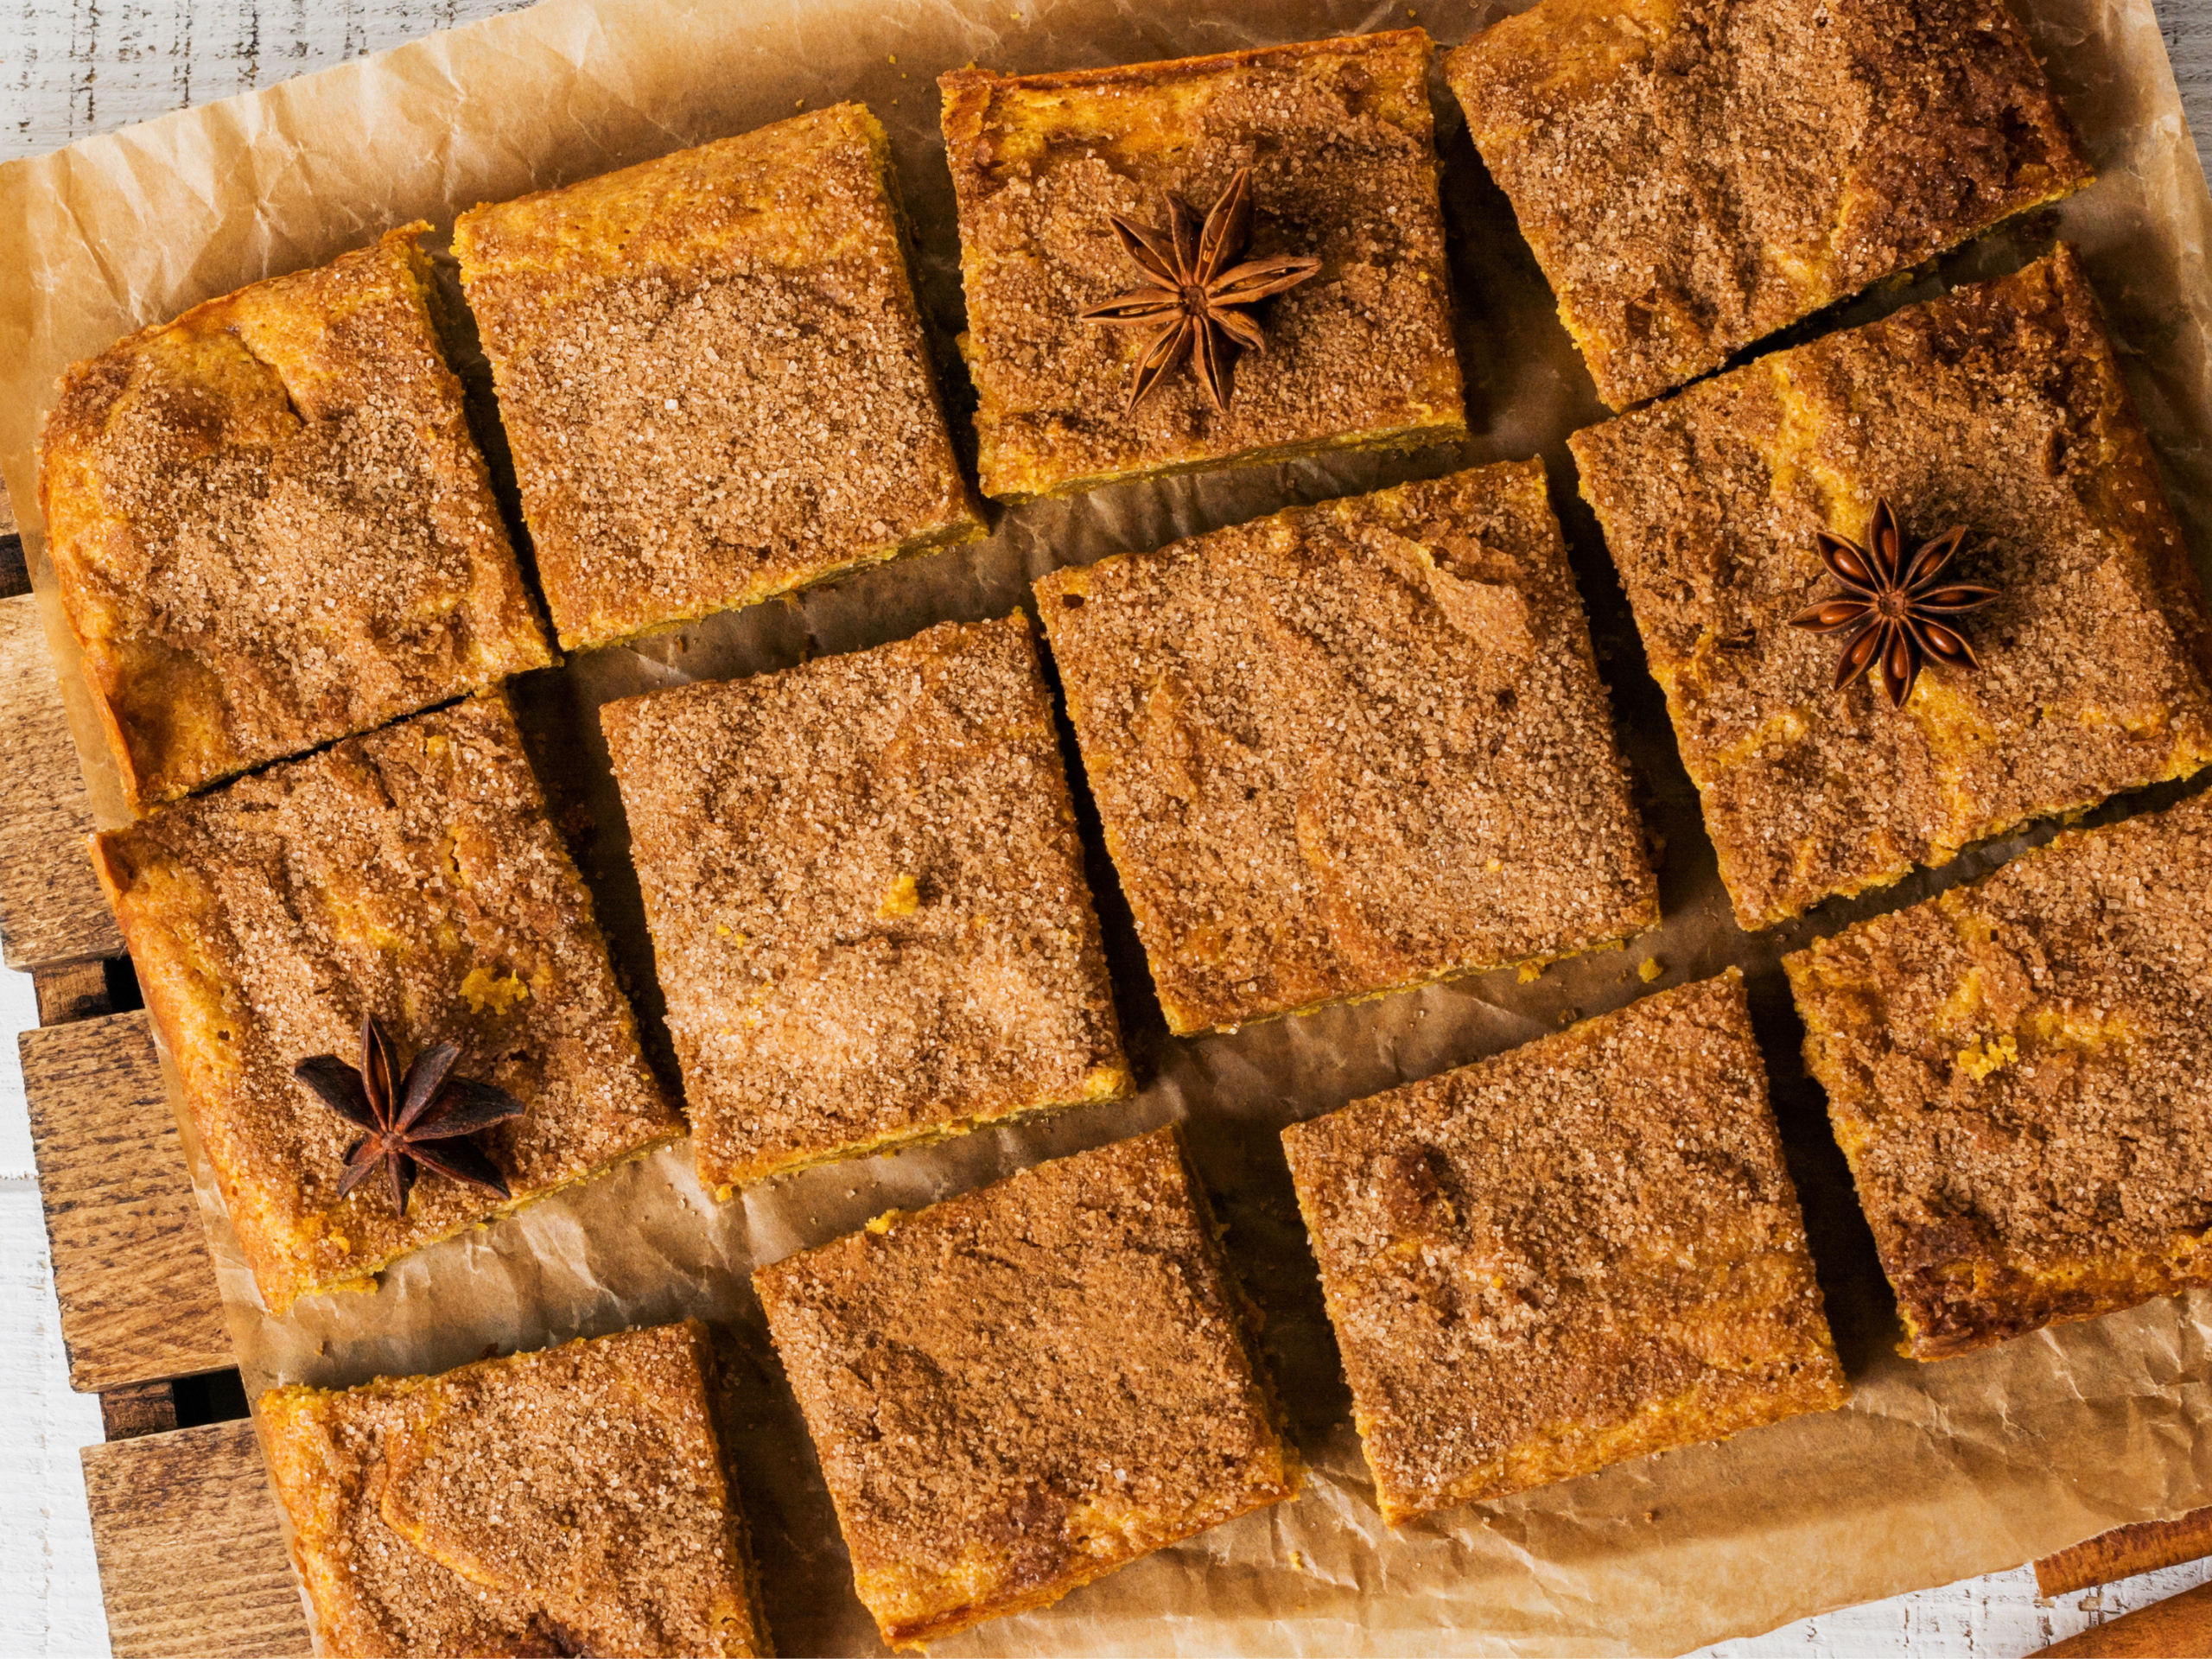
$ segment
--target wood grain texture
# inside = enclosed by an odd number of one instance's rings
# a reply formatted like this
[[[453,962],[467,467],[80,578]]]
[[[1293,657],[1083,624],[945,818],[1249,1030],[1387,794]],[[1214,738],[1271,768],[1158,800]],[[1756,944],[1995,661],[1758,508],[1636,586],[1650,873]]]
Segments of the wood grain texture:
[[[0,601],[0,955],[10,967],[23,969],[71,960],[119,955],[124,946],[95,880],[83,841],[92,827],[89,804],[34,598],[27,594]]]
[[[2212,1583],[2206,1583],[2041,1649],[2031,1659],[2212,1659]]]
[[[94,1390],[226,1368],[234,1362],[201,1224],[144,1012],[138,1011],[22,1033],[19,1046],[71,1382],[77,1389]]]
[[[40,968],[32,974],[41,1027],[53,1027],[114,1013],[105,961],[95,960]]]
[[[2212,1554],[2212,1506],[2170,1521],[2123,1526],[2034,1563],[2038,1591],[2044,1597],[2054,1597]]]
[[[172,1383],[165,1381],[118,1386],[99,1394],[105,1440],[112,1442],[175,1429],[179,1427],[176,1399]]]
[[[101,1580],[113,1652],[137,1659],[168,1659],[175,1656],[305,1656],[311,1643],[252,1424],[241,1420],[85,1447],[82,1463],[94,1539],[105,1567]]]

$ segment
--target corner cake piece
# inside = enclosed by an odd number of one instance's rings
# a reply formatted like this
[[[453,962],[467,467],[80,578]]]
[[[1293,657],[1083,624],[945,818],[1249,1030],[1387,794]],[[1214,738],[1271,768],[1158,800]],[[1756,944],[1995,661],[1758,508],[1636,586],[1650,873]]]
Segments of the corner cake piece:
[[[2212,969],[2212,796],[2203,796],[2101,830],[2069,832],[1977,881],[1908,910],[1866,921],[1783,959],[1807,1031],[1808,1065],[1828,1091],[1831,1117],[1897,1300],[1910,1357],[1931,1360],[1992,1344],[2054,1323],[2091,1318],[2212,1280],[2212,1036],[2206,989]]]
[[[1045,577],[1035,587],[1095,798],[1171,1029],[1179,1033],[1239,1023],[1512,962],[1548,960],[1619,940],[1658,921],[1656,891],[1541,461],[1502,464],[1303,509]]]
[[[863,105],[846,103],[581,183],[462,213],[454,232],[462,282],[492,365],[542,583],[563,645],[580,649],[762,600],[865,565],[966,540],[982,533],[951,448],[906,266],[883,130]]]
[[[1284,1130],[1282,1138],[1353,1395],[1355,1420],[1386,1522],[1590,1473],[1611,1464],[1844,1403],[1848,1391],[1830,1336],[1737,969],[1661,994],[1483,1062],[1375,1096]]]
[[[1221,1251],[1206,1200],[1172,1127],[1027,1170],[1003,1182],[912,1214],[892,1211],[859,1231],[754,1274],[774,1343],[805,1416],[853,1563],[856,1589],[888,1643],[912,1649],[988,1618],[1042,1606],[1139,1557],[1295,1493],[1297,1454],[1282,1437],[1239,1291]]]
[[[291,1521],[293,1554],[320,1628],[320,1650],[345,1656],[558,1655],[757,1656],[769,1649],[756,1599],[744,1518],[726,1477],[709,1402],[710,1349],[704,1326],[690,1322],[621,1333],[465,1366],[437,1376],[380,1380],[340,1393],[294,1385],[264,1392],[258,1405],[271,1482]]]
[[[1011,499],[1073,493],[1138,475],[1359,447],[1404,448],[1460,441],[1467,431],[1455,347],[1427,73],[1432,43],[1421,29],[1408,30],[1167,62],[1020,77],[968,67],[942,76],[943,124],[957,200],[969,329],[961,344],[978,391],[981,480],[986,494]],[[1243,167],[1251,168],[1252,255],[1314,256],[1320,273],[1260,307],[1266,349],[1241,356],[1225,413],[1213,409],[1189,366],[1177,370],[1128,413],[1130,373],[1149,335],[1084,321],[1077,314],[1147,281],[1117,241],[1109,214],[1153,227],[1167,224],[1164,191],[1204,215]]]
[[[2066,246],[2011,276],[1969,288],[1759,361],[1570,439],[1669,707],[1738,920],[1757,928],[1796,914],[1825,898],[1883,886],[2031,819],[2085,808],[2115,792],[2191,773],[2212,760],[2212,644],[2202,593],[2076,254]],[[1929,667],[1897,711],[1871,676],[1835,694],[1837,642],[1789,626],[1794,614],[1839,589],[1815,550],[1820,531],[1862,541],[1880,498],[1897,510],[1910,547],[1962,525],[1966,539],[1944,578],[1997,587],[1998,601],[1958,621],[1981,668]]]
[[[2087,159],[2005,0],[1546,0],[1493,26],[1448,56],[1444,68],[1487,167],[1506,193],[1605,402],[1622,409],[1716,367],[1741,347],[1968,238],[2011,215],[2072,194],[2091,178]]]
[[[156,803],[546,664],[551,660],[435,329],[419,223],[321,268],[265,280],[130,337],[67,372],[41,435],[40,494],[61,595],[125,792],[136,807]]]
[[[550,822],[504,696],[435,711],[249,778],[94,839],[94,860],[126,939],[149,1011],[178,1067],[187,1105],[265,1303],[281,1317],[299,1297],[356,1284],[397,1258],[676,1138],[685,1127],[649,1071],[584,887]],[[364,1014],[374,1014],[397,1046],[400,1065],[446,1040],[461,1048],[454,1075],[504,1090],[526,1109],[473,1139],[511,1189],[506,1199],[434,1172],[422,1174],[401,1213],[380,1179],[338,1196],[349,1149],[363,1134],[293,1075],[300,1062],[325,1053],[359,1062]]]
[[[1130,1093],[1097,924],[1087,887],[1052,709],[1025,617],[978,625],[944,624],[905,641],[747,679],[672,688],[601,709],[694,1125],[700,1179],[719,1196],[781,1172],[961,1133],[994,1121]]]

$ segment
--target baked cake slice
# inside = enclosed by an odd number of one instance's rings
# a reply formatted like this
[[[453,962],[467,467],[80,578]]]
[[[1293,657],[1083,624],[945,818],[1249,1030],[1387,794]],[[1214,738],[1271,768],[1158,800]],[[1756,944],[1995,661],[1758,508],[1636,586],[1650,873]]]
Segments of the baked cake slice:
[[[1281,513],[1146,552],[1052,572],[1035,588],[1100,817],[1171,1028],[1179,1033],[1243,1022],[1510,963],[1540,963],[1621,940],[1658,921],[1656,887],[1541,461],[1502,464]]]
[[[752,678],[678,687],[609,704],[600,711],[626,813],[672,1036],[683,1068],[701,1181],[719,1195],[787,1170],[939,1138],[1030,1113],[1132,1092],[1050,704],[1026,618],[940,625],[910,639]]]
[[[2020,270],[1759,360],[1569,439],[1630,599],[1652,672],[1661,684],[1738,918],[1748,929],[1792,917],[1826,898],[1884,886],[2032,819],[2079,810],[2120,791],[2190,774],[2212,760],[2212,621],[2079,257],[2066,245]],[[1838,642],[1791,626],[1794,616],[1841,591],[1815,547],[1821,533],[1864,543],[1879,501],[1891,502],[1911,550],[1960,527],[1964,540],[1941,579],[1997,588],[1996,602],[1954,620],[1981,667],[1930,664],[1897,710],[1872,673],[1837,694]]]
[[[2088,182],[2090,168],[2020,24],[2004,0],[1733,0],[1723,6],[1658,0],[1546,0],[1488,29],[1446,58],[1445,70],[1491,175],[1503,188],[1606,404],[1623,409],[1713,369],[1751,342]]]
[[[1432,43],[1421,29],[1404,30],[1164,62],[1013,77],[972,67],[942,76],[944,133],[957,200],[968,323],[962,346],[976,387],[983,492],[1011,500],[1077,492],[1142,475],[1355,448],[1404,448],[1457,442],[1466,435],[1427,78]],[[1319,272],[1249,311],[1265,346],[1238,354],[1225,409],[1216,409],[1188,366],[1174,371],[1131,410],[1131,375],[1154,331],[1089,322],[1080,313],[1153,282],[1116,238],[1112,215],[1156,229],[1169,226],[1168,194],[1200,216],[1223,200],[1242,168],[1249,168],[1250,257],[1313,257]]]
[[[1897,1297],[1910,1356],[1934,1360],[2212,1281],[2212,794],[2101,830],[2069,832],[1976,882],[1910,909],[1866,921],[1783,958],[1805,1026],[1807,1063],[1828,1092],[1830,1115]]]
[[[695,1322],[633,1331],[467,1365],[435,1376],[383,1379],[343,1392],[292,1386],[266,1391],[257,1404],[271,1482],[291,1523],[291,1547],[326,1651],[346,1655],[411,1656],[601,1654],[737,1656],[767,1654],[742,1514],[725,1471],[710,1403],[711,1352],[704,1327]]]
[[[1833,1344],[1737,969],[1659,995],[1482,1062],[1364,1100],[1284,1130],[1283,1140],[1352,1392],[1354,1417],[1387,1522],[1589,1473],[1614,1463],[1843,1404],[1849,1392]]]
[[[587,893],[552,823],[504,696],[434,711],[247,778],[94,838],[94,861],[129,947],[149,1013],[177,1066],[185,1103],[265,1305],[281,1317],[299,1297],[354,1286],[396,1259],[678,1137],[685,1126],[648,1068]],[[375,1017],[397,1047],[398,1067],[448,1041],[460,1049],[453,1076],[502,1090],[524,1109],[467,1139],[508,1189],[505,1197],[432,1170],[423,1174],[397,1209],[389,1184],[372,1179],[340,1196],[350,1148],[365,1135],[294,1072],[318,1055],[359,1065],[365,1015]]]
[[[40,488],[55,577],[126,796],[143,807],[499,682],[551,660],[432,321],[433,289],[416,224],[317,269],[267,279],[133,335],[67,372],[41,434]]]
[[[803,1409],[852,1560],[856,1590],[889,1644],[912,1649],[984,1620],[1048,1604],[1137,1558],[1295,1493],[1297,1454],[1282,1437],[1237,1287],[1224,1259],[1205,1198],[1172,1127],[1026,1170],[1004,1182],[912,1213],[889,1211],[860,1231],[759,1270],[754,1276],[778,1352]]]
[[[911,283],[884,131],[865,106],[848,102],[580,183],[462,213],[454,232],[462,283],[490,360],[542,584],[563,646],[584,648],[758,601],[880,561],[950,545],[983,533],[951,448]]]

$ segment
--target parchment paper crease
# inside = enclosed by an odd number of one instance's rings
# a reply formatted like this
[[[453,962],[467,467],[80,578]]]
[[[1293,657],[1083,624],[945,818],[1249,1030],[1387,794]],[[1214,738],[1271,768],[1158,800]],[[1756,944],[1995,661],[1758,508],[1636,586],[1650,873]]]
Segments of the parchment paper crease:
[[[1899,1359],[1892,1306],[1797,1046],[1777,955],[1857,915],[1916,900],[2022,845],[1983,849],[1942,873],[1754,938],[1735,930],[1617,582],[1572,484],[1562,439],[1602,415],[1535,268],[1440,86],[1436,87],[1473,432],[1464,451],[1248,469],[1014,511],[987,543],[573,663],[518,687],[543,770],[569,821],[649,1027],[659,1007],[592,708],[643,686],[754,671],[904,636],[934,619],[1004,614],[1044,569],[1461,464],[1541,453],[1548,460],[1650,827],[1664,838],[1663,926],[1632,947],[1556,968],[1529,985],[1497,975],[1194,1042],[1166,1039],[1109,865],[1090,860],[1146,1093],[1139,1102],[801,1177],[715,1206],[696,1186],[684,1146],[394,1269],[377,1294],[312,1300],[281,1325],[262,1315],[202,1173],[202,1190],[248,1389],[285,1379],[342,1384],[696,1311],[726,1329],[733,1456],[763,1558],[772,1626],[785,1652],[874,1651],[824,1494],[745,1282],[751,1265],[1047,1157],[1181,1117],[1223,1210],[1312,1472],[1306,1495],[1128,1568],[1061,1604],[943,1643],[943,1652],[1658,1653],[1767,1628],[1818,1610],[2012,1566],[2113,1525],[2212,1503],[2212,1295],[2169,1300],[1931,1367]],[[1851,1407],[1387,1534],[1376,1521],[1274,1133],[1286,1122],[1497,1050],[1733,961],[1746,969],[1834,1322],[1858,1395]],[[392,226],[586,175],[849,96],[866,99],[890,127],[919,246],[924,305],[947,339],[961,318],[950,191],[936,131],[935,74],[967,60],[1029,70],[1138,60],[1405,23],[1409,9],[1312,0],[1218,0],[1201,10],[1095,0],[552,0],[534,9],[0,170],[0,449],[104,820],[119,812],[44,565],[31,448],[58,370],[133,328],[260,276],[323,261]],[[2077,199],[1821,322],[1833,327],[2019,264],[2061,233],[2083,246],[2201,563],[2212,547],[2212,297],[2205,276],[2209,201],[2149,0],[2030,0],[2024,10],[2102,176]],[[1411,13],[1447,44],[1470,36],[1496,10],[1450,4]],[[1655,954],[1666,972],[1648,988],[1632,969]],[[957,423],[967,391],[947,374]]]

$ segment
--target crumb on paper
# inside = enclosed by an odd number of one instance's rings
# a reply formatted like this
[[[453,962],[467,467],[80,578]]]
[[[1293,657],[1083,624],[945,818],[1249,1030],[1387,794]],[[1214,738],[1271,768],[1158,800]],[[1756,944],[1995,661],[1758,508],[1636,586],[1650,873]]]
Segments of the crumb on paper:
[[[1663,963],[1656,955],[1646,958],[1640,963],[1637,970],[1640,979],[1648,983],[1658,979],[1665,970]]]

